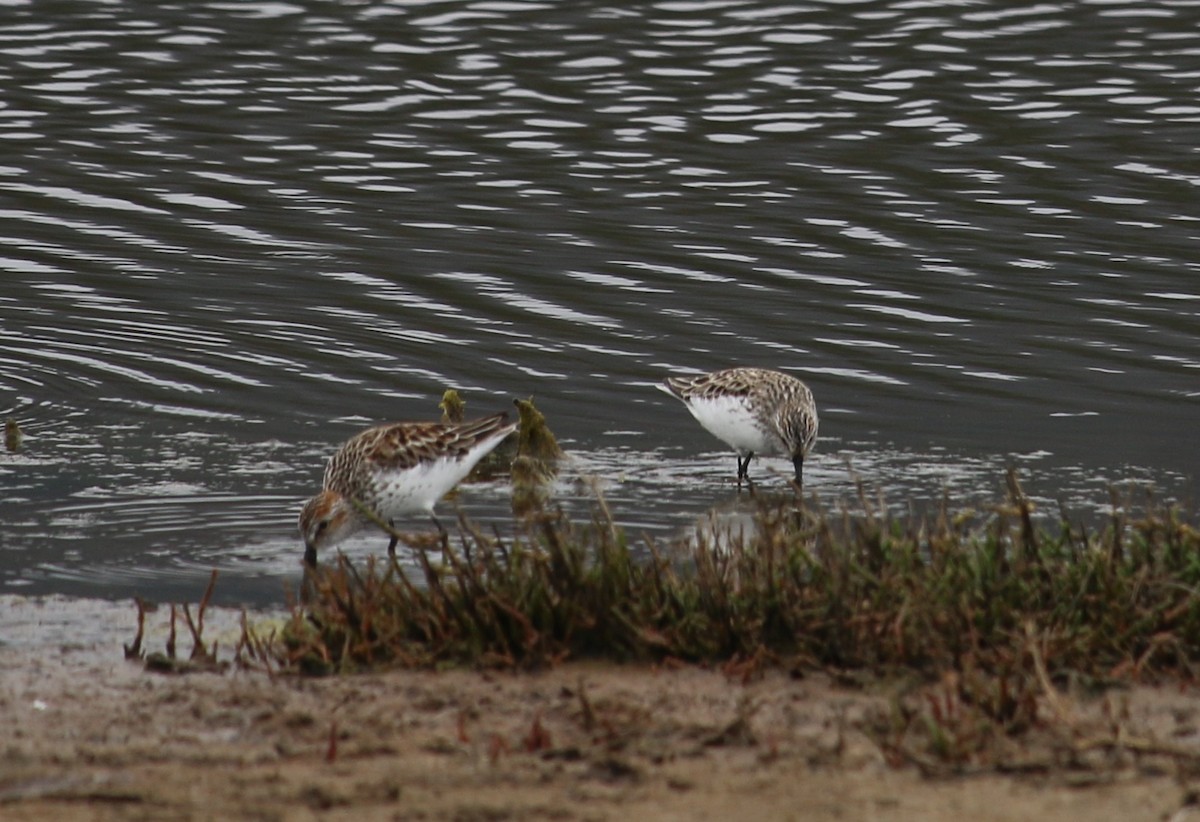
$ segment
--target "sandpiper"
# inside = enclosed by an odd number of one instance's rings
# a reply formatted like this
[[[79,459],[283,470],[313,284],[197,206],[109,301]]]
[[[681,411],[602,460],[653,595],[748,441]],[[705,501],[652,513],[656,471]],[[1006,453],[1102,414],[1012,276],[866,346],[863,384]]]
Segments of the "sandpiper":
[[[461,481],[477,463],[516,428],[504,412],[473,421],[460,423],[412,422],[386,424],[365,430],[344,443],[328,462],[324,476],[323,490],[305,503],[299,517],[299,529],[305,544],[305,563],[315,568],[318,550],[334,545],[372,524],[370,514],[391,525],[396,517],[421,511],[429,515],[440,532],[444,530],[433,513],[434,504]],[[394,554],[397,539],[393,535],[388,547],[389,554]]]
[[[737,452],[738,484],[744,479],[749,482],[748,467],[754,454],[790,456],[793,461],[796,485],[801,487],[804,458],[817,439],[818,415],[811,391],[802,381],[779,371],[756,368],[732,368],[701,375],[668,377],[659,387],[681,400],[704,428]]]

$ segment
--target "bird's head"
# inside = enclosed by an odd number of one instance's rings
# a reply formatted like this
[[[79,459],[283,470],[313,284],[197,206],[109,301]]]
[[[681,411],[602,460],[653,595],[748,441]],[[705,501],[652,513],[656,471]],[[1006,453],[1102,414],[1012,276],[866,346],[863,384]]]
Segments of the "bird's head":
[[[359,522],[349,500],[335,492],[326,490],[307,500],[300,513],[298,525],[300,533],[305,545],[305,563],[315,568],[317,552],[341,542],[359,528]]]

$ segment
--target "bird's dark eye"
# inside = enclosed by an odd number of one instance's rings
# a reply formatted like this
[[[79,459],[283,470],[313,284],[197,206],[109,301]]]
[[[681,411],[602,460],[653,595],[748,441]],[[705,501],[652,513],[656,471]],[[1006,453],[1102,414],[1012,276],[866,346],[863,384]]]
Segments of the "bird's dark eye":
[[[317,524],[316,533],[319,534],[326,530],[329,524],[329,520],[322,520]]]

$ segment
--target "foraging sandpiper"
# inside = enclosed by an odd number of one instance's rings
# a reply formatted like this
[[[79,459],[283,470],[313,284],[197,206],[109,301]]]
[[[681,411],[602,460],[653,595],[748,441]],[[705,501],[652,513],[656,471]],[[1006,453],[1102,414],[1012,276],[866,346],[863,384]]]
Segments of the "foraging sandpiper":
[[[781,372],[757,368],[732,368],[701,375],[669,377],[659,388],[680,399],[703,427],[736,451],[738,460],[738,484],[744,479],[749,483],[748,466],[753,455],[783,455],[792,458],[795,471],[795,484],[801,487],[804,458],[817,439],[818,415],[811,391],[802,381]]]
[[[318,550],[334,545],[372,524],[371,515],[390,525],[397,516],[425,511],[440,531],[445,532],[433,513],[434,504],[464,478],[477,463],[517,427],[503,412],[467,423],[414,422],[386,424],[363,431],[343,444],[329,460],[324,477],[323,490],[304,504],[299,517],[299,529],[305,544],[305,563],[315,568]],[[388,547],[389,554],[394,554],[397,538],[393,535]]]

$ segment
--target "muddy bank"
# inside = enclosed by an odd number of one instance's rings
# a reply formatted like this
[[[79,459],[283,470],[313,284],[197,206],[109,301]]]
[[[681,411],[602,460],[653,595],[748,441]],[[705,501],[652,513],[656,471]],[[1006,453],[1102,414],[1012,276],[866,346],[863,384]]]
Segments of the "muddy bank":
[[[243,671],[181,675],[152,674],[123,659],[121,644],[132,639],[135,620],[131,603],[4,598],[0,604],[0,711],[8,731],[0,753],[0,818],[17,820],[246,818],[251,819],[728,819],[1188,819],[1199,776],[1198,698],[1186,689],[1139,687],[1092,697],[1060,692],[1047,707],[1046,728],[1022,735],[1000,769],[981,763],[950,773],[898,755],[893,739],[897,706],[937,703],[937,687],[896,681],[847,683],[825,672],[766,671],[754,676],[695,668],[569,664],[538,674],[397,671],[341,678],[306,679]],[[205,637],[236,639],[237,613],[215,610],[209,613]],[[159,615],[146,642],[160,649],[164,619]],[[1127,744],[1113,744],[1115,727]]]

